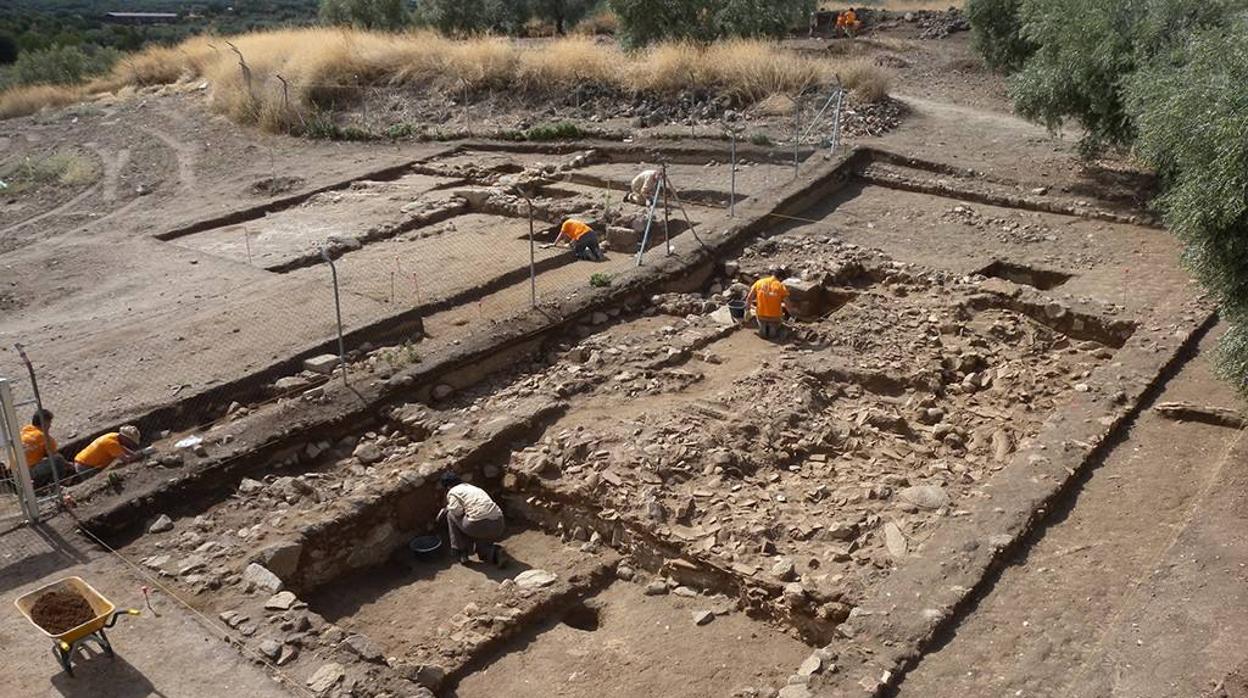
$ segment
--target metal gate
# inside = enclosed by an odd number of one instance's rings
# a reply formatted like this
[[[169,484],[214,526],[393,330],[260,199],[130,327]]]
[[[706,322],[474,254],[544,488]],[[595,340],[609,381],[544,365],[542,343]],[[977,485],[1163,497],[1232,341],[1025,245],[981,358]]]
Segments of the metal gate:
[[[34,523],[40,520],[40,509],[20,438],[20,430],[10,382],[0,377],[0,465],[0,533],[26,523]]]

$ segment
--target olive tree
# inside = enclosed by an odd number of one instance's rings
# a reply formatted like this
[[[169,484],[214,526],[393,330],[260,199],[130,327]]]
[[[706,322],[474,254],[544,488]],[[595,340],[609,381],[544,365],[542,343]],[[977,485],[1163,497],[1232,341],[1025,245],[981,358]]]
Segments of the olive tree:
[[[1162,57],[1132,76],[1126,88],[1126,105],[1137,129],[1136,153],[1156,169],[1163,181],[1163,192],[1157,202],[1169,227],[1184,243],[1184,262],[1218,301],[1228,328],[1219,345],[1219,362],[1223,375],[1232,380],[1241,391],[1248,392],[1248,88],[1248,14],[1242,13],[1231,21],[1196,33],[1175,52]]]

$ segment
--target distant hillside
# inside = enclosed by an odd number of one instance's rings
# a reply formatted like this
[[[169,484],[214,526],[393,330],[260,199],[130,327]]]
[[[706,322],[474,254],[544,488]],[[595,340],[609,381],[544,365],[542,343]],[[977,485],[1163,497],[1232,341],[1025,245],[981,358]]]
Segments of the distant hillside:
[[[194,34],[210,31],[218,33],[237,33],[275,27],[308,25],[316,22],[318,0],[201,0],[188,2],[180,0],[7,0],[0,4],[0,42],[5,34],[15,42],[19,51],[33,51],[56,45],[93,45],[131,51],[152,43],[174,43]],[[107,12],[151,12],[178,13],[178,21],[166,24],[117,24],[106,21]]]

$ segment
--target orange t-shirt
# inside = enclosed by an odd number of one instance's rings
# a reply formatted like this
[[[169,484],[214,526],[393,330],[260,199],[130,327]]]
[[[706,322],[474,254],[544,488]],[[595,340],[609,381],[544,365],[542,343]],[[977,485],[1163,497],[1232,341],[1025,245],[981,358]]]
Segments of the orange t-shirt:
[[[22,428],[20,435],[21,441],[24,448],[27,464],[32,467],[38,462],[47,456],[49,452],[54,452],[58,449],[55,440],[48,436],[39,428],[32,424],[28,424]]]
[[[590,226],[581,221],[573,219],[569,219],[562,224],[561,229],[561,233],[573,241],[578,240],[584,235],[592,230]]]
[[[756,306],[756,313],[759,318],[767,320],[777,320],[783,318],[783,301],[789,296],[789,291],[785,285],[774,276],[769,276],[756,281],[750,290],[754,294]]]
[[[105,434],[97,438],[81,451],[77,455],[75,459],[78,464],[89,467],[99,469],[107,467],[116,459],[124,455],[127,450],[122,444],[118,433],[114,432]]]

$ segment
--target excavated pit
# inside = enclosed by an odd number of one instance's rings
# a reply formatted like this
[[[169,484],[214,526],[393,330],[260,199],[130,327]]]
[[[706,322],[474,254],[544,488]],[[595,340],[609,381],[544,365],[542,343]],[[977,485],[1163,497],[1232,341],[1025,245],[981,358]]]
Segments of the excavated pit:
[[[193,590],[210,610],[253,618],[228,625],[249,647],[271,638],[302,650],[287,662],[300,677],[332,658],[350,665],[348,681],[400,693],[419,682],[443,694],[707,695],[775,686],[944,524],[956,518],[1018,451],[1138,330],[1134,312],[1169,279],[1150,279],[1142,297],[1121,302],[1106,291],[1144,232],[1031,212],[985,211],[920,194],[860,187],[822,198],[798,221],[785,222],[723,264],[699,293],[667,293],[595,314],[558,335],[536,338],[531,360],[500,359],[497,373],[433,400],[392,405],[350,437],[311,442],[226,499],[210,504],[170,534],[142,536],[128,547],[144,564]],[[454,469],[493,493],[506,509],[513,532],[502,543],[515,562],[506,570],[413,557],[406,542],[431,530],[440,499],[435,476]],[[777,265],[789,276],[793,319],[783,342],[769,342],[729,318],[727,297]],[[275,615],[259,608],[270,594],[239,574],[253,560],[268,566],[308,605]],[[515,172],[497,152],[458,152],[427,164],[439,177]],[[491,228],[490,246],[505,240],[527,247],[527,220],[473,211],[434,225]],[[349,270],[393,255],[387,246],[419,244],[432,236],[402,234],[345,254],[339,264]],[[984,261],[984,236],[999,232],[1003,248]],[[1056,256],[1049,238],[1083,241]],[[542,571],[550,580],[522,587],[523,575]],[[373,354],[361,368],[376,373],[382,357]],[[1079,275],[1044,270],[1081,268]]]
[[[1007,280],[1014,283],[1033,287],[1045,291],[1053,289],[1064,284],[1072,278],[1073,274],[1052,270],[1035,268],[999,260],[993,262],[977,272],[982,275]]]

